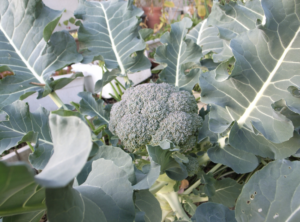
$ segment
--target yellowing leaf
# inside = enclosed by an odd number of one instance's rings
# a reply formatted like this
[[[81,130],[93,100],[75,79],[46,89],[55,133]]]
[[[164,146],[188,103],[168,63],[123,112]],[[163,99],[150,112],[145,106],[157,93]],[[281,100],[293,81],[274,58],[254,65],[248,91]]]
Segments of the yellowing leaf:
[[[198,14],[200,17],[204,17],[206,14],[206,9],[204,5],[199,5],[197,9],[198,13]]]
[[[174,2],[169,1],[165,1],[164,3],[164,7],[168,7],[171,8],[175,7]]]

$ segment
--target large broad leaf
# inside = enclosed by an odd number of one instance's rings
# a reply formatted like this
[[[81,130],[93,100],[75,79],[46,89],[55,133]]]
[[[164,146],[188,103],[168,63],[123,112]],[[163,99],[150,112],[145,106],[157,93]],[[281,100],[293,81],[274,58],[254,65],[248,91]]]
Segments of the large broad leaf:
[[[300,204],[299,200],[300,190],[300,179],[299,175],[300,165],[299,161],[292,162],[285,160],[279,160],[270,163],[261,170],[255,173],[244,187],[243,186],[242,192],[237,201],[236,206],[236,219],[240,222],[253,221],[258,222],[281,221],[291,222],[294,221],[300,221]]]
[[[72,63],[78,62],[82,60],[82,56],[77,53],[75,40],[66,32],[57,32],[51,35],[60,18],[62,12],[53,10],[45,6],[41,0],[2,0],[0,6],[0,66],[7,66],[11,68],[15,74],[14,76],[8,76],[0,81],[0,109],[9,104],[17,100],[24,94],[29,95],[41,88],[31,84],[29,82],[45,83],[45,79],[47,79],[52,72],[65,66]]]
[[[208,23],[208,19],[205,19],[205,20],[201,22],[190,31],[186,36],[187,39],[190,39],[202,48],[202,54],[205,55],[211,52],[213,52],[213,59],[215,63],[225,61],[229,59],[233,56],[231,49],[230,49],[228,41],[224,40],[222,40],[219,36],[219,31],[217,27],[215,26],[210,26]]]
[[[195,222],[236,222],[236,220],[234,217],[234,211],[232,211],[225,207],[224,205],[220,204],[213,203],[207,202],[208,203],[204,203],[199,206],[198,207],[195,214],[192,219]]]
[[[88,63],[96,59],[100,56],[104,59],[106,65],[108,69],[120,68],[120,75],[125,75],[130,72],[134,72],[149,68],[150,64],[149,60],[143,55],[143,51],[146,45],[143,40],[138,38],[139,35],[138,30],[139,21],[137,17],[141,16],[144,12],[142,10],[133,6],[131,1],[126,2],[121,0],[94,2],[89,2],[84,0],[80,0],[78,8],[75,14],[76,17],[83,20],[81,27],[79,29],[78,35],[80,43],[80,50],[82,51],[84,58],[83,62]]]
[[[153,195],[152,193],[151,193],[147,190],[143,190],[141,191],[135,192],[135,205],[138,210],[142,212],[145,212],[144,218],[145,220],[145,222],[158,222],[162,220],[162,211],[160,205],[158,201]]]
[[[209,197],[209,201],[222,204],[226,206],[227,207],[231,207],[231,208],[235,206],[235,203],[237,199],[240,194],[242,189],[242,185],[238,183],[234,180],[230,178],[224,178],[226,179],[219,180],[214,183],[214,188],[215,190],[214,195],[210,196]]]
[[[121,148],[117,147],[103,145],[98,148],[98,152],[92,159],[87,162],[77,178],[79,185],[85,182],[88,176],[92,169],[92,162],[102,158],[104,159],[113,161],[116,166],[117,166],[125,172],[125,174],[130,182],[133,183],[135,182],[135,178],[134,167],[131,156],[127,153],[122,150]]]
[[[185,18],[181,21],[171,25],[171,33],[167,32],[162,36],[160,40],[164,45],[160,46],[156,49],[155,61],[165,66],[166,66],[160,74],[160,79],[165,82],[176,86],[183,89],[191,90],[197,82],[200,74],[200,69],[192,69],[195,65],[200,63],[200,59],[202,55],[200,46],[199,46],[190,39],[184,39],[187,33],[187,29],[192,26],[192,22],[189,18]],[[184,73],[187,71],[189,73]]]
[[[64,222],[65,221],[72,221],[76,222],[83,221],[91,222],[96,221],[114,221],[131,222],[134,220],[135,214],[133,199],[133,190],[125,172],[109,160],[100,159],[93,162],[92,170],[87,179],[82,185],[74,188],[70,186],[58,189],[46,189],[46,202],[48,210],[48,217],[50,221]]]
[[[235,2],[231,1],[222,5],[222,3],[215,1],[213,6],[212,11],[208,18],[208,25],[216,26],[219,29],[221,38],[228,40],[230,40],[240,34],[256,28],[258,18],[261,22],[264,18],[264,13],[261,4],[261,0],[255,0],[247,1],[244,3],[239,0]]]
[[[297,56],[295,56],[299,39],[298,35],[300,30],[300,22],[298,18],[298,11],[293,9],[298,6],[294,1],[284,2],[279,0],[273,1],[264,0],[262,4],[266,14],[266,25],[242,34],[231,41],[231,47],[236,59],[235,67],[229,78],[223,81],[217,81],[211,73],[204,73],[200,79],[200,83],[202,90],[202,102],[213,104],[210,114],[210,130],[219,133],[224,132],[234,121],[229,137],[229,142],[234,148],[241,149],[260,155],[270,157],[266,153],[273,153],[273,157],[279,157],[284,158],[296,152],[299,147],[299,135],[294,135],[294,127],[293,122],[284,115],[275,109],[274,105],[277,101],[282,100],[286,101],[286,106],[291,112],[300,113],[299,97],[295,96],[289,91],[290,87],[300,87],[300,77],[298,71],[300,67],[300,62]],[[290,148],[283,151],[279,154],[279,149],[284,148],[283,141]],[[287,12],[288,16],[283,14]]]
[[[50,127],[53,139],[54,153],[51,158],[42,172],[35,177],[36,181],[40,184],[46,187],[62,187],[67,185],[81,170],[84,166],[87,160],[91,150],[92,146],[90,129],[80,118],[72,116],[70,117],[63,117],[56,115],[51,114],[49,120],[50,118]]]
[[[0,216],[8,216],[43,210],[46,208],[45,203],[45,189],[40,186],[35,182],[33,170],[25,163],[20,163],[8,164],[4,162],[0,162]]]
[[[232,168],[235,172],[240,174],[250,172],[254,170],[258,165],[259,163],[258,159],[254,154],[241,150],[235,148],[227,144],[224,146],[216,144],[214,147],[210,148],[207,152],[208,155],[211,160],[212,161],[216,163],[221,163]]]
[[[24,214],[17,215],[6,217],[3,220],[3,222],[40,222],[41,218],[44,216],[45,212],[45,210],[40,210],[42,211],[37,211]]]
[[[18,143],[23,142],[38,143],[35,148],[35,152],[30,157],[30,159],[35,168],[39,169],[43,169],[48,161],[52,154],[53,146],[48,120],[49,116],[49,112],[43,108],[39,108],[35,113],[30,113],[29,110],[28,104],[20,101],[19,101],[7,106],[3,109],[9,117],[9,121],[0,122],[0,153],[1,153],[17,145]]]

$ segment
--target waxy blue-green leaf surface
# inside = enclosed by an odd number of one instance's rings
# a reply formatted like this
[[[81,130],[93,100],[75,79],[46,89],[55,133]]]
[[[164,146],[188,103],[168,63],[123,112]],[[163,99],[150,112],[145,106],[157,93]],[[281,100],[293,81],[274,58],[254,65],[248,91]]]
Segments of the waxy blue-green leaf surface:
[[[31,162],[35,168],[39,169],[43,169],[46,164],[51,156],[52,155],[53,145],[48,121],[49,113],[48,111],[41,107],[34,113],[30,113],[29,110],[28,104],[20,101],[16,101],[16,102],[10,105],[6,106],[3,110],[9,117],[9,121],[0,122],[0,153],[1,153],[15,146],[20,142],[38,143],[35,148],[35,152],[29,157]]]
[[[160,78],[162,81],[178,87],[182,89],[192,90],[194,86],[197,82],[200,75],[200,69],[195,69],[189,70],[197,64],[201,65],[200,64],[200,59],[202,55],[200,46],[199,46],[190,39],[184,39],[187,33],[187,29],[192,26],[192,21],[188,18],[184,18],[179,22],[175,23],[171,25],[171,33],[167,32],[162,36],[160,40],[164,45],[160,46],[156,49],[156,53],[154,57],[156,62],[166,66],[160,74]],[[189,73],[185,73],[186,70]]]
[[[219,35],[219,31],[217,27],[215,26],[210,26],[208,23],[208,19],[205,19],[205,20],[201,22],[191,30],[189,32],[186,36],[187,39],[190,39],[202,48],[202,52],[203,56],[211,52],[213,52],[213,59],[216,63],[228,60],[229,59],[233,56],[231,49],[230,49],[228,41],[221,39]]]
[[[75,13],[76,18],[83,20],[81,27],[79,29],[78,36],[80,44],[80,51],[82,51],[84,58],[83,62],[88,63],[100,56],[104,59],[107,68],[112,69],[119,68],[121,75],[125,75],[130,72],[134,72],[145,69],[150,68],[150,62],[143,54],[146,45],[142,39],[139,39],[138,27],[139,21],[137,17],[142,16],[143,12],[142,10],[132,5],[132,1],[128,1],[128,2],[120,0],[96,2],[89,2],[85,0],[80,0],[79,5]],[[138,55],[133,56],[134,52]]]
[[[193,222],[236,222],[236,220],[234,217],[234,211],[229,210],[228,208],[221,204],[211,203],[212,202],[208,202],[202,204],[198,206],[195,214],[192,219]]]
[[[212,26],[216,26],[219,30],[221,38],[228,40],[230,40],[240,34],[256,28],[258,18],[261,22],[264,18],[264,12],[261,5],[261,0],[257,0],[245,1],[245,3],[239,0],[235,2],[231,1],[223,5],[215,0],[211,13],[208,18],[208,25]]]
[[[24,163],[20,163],[8,164],[4,162],[0,162],[0,216],[9,216],[31,212],[40,211],[46,209],[45,202],[45,189],[36,183],[34,177],[34,171],[28,165]]]
[[[93,118],[94,117],[98,117],[98,124],[105,125],[107,125],[108,126],[110,118],[110,109],[108,109],[109,105],[108,104],[105,108],[104,103],[104,102],[102,99],[96,100],[95,99],[92,94],[93,93],[87,92],[82,92],[78,94],[82,99],[80,102],[80,110],[83,115],[87,115]]]
[[[117,147],[103,145],[98,148],[98,151],[96,155],[90,160],[86,163],[84,167],[80,173],[77,177],[77,179],[79,183],[79,185],[83,183],[84,183],[92,169],[92,165],[93,161],[95,161],[99,159],[104,159],[113,161],[116,166],[117,166],[125,172],[125,175],[127,175],[128,179],[131,183],[135,183],[135,179],[134,168],[131,156],[127,153],[122,150],[121,148]]]
[[[236,204],[236,218],[238,222],[245,222],[249,221],[261,222],[282,221],[289,222],[300,221],[300,204],[299,200],[300,190],[299,188],[300,182],[299,172],[300,168],[300,162],[298,161],[291,162],[287,160],[278,160],[270,163],[261,170],[256,172],[244,186]]]
[[[48,210],[48,217],[50,221],[64,222],[70,220],[74,222],[88,221],[87,222],[101,221],[132,222],[135,217],[135,212],[133,200],[133,190],[127,176],[124,171],[113,163],[113,161],[102,159],[98,159],[92,163],[92,170],[87,179],[83,184],[74,188],[70,186],[58,189],[46,189],[46,202]]]
[[[200,83],[202,91],[202,102],[213,104],[210,114],[210,130],[219,133],[223,132],[235,121],[230,133],[229,134],[229,142],[235,149],[254,150],[261,145],[272,150],[274,156],[279,156],[277,150],[271,147],[281,147],[283,142],[288,143],[292,150],[286,150],[282,151],[281,159],[293,154],[298,148],[299,141],[295,142],[293,122],[284,115],[273,108],[273,104],[280,100],[284,100],[288,109],[296,113],[300,113],[300,107],[299,98],[294,96],[289,92],[288,88],[292,86],[300,87],[300,76],[298,71],[300,67],[300,62],[297,56],[300,29],[299,10],[295,10],[300,6],[293,1],[283,1],[279,0],[273,1],[263,0],[262,5],[266,15],[266,24],[255,29],[243,33],[232,40],[230,45],[233,51],[236,61],[234,69],[228,79],[221,81],[217,81],[212,73],[203,73],[200,79]],[[252,149],[245,141],[252,143]],[[269,147],[268,140],[274,144]],[[253,153],[260,155],[255,150]]]
[[[2,0],[0,6],[0,66],[7,66],[11,68],[15,74],[14,76],[8,76],[0,81],[0,109],[19,99],[22,95],[27,94],[27,96],[41,88],[31,84],[29,82],[44,83],[51,73],[69,64],[81,61],[82,57],[76,50],[76,44],[74,39],[70,36],[68,32],[57,32],[51,35],[60,18],[62,12],[53,10],[45,6],[41,0]]]
[[[79,118],[74,116],[68,117],[63,117],[56,115],[51,114],[49,118],[51,132],[53,140],[54,153],[45,167],[42,172],[38,174],[35,178],[38,183],[44,186],[50,188],[61,187],[65,186],[73,180],[78,174],[84,166],[87,160],[90,153],[92,147],[91,134],[89,127]]]
[[[162,220],[162,211],[159,203],[155,196],[147,190],[140,190],[142,191],[135,192],[135,205],[138,210],[142,212],[145,212],[144,218],[145,220],[145,222],[157,222]]]

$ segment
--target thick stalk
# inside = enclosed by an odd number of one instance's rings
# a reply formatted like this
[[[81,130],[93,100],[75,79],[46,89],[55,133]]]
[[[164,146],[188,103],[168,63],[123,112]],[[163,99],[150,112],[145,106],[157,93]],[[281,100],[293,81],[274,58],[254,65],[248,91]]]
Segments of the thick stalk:
[[[190,219],[185,212],[180,202],[179,201],[178,193],[173,191],[172,192],[164,193],[157,193],[157,195],[166,200],[172,209],[173,211],[179,219],[181,219],[185,220],[190,221]]]
[[[153,194],[157,193],[160,189],[168,184],[167,182],[161,182],[157,181],[157,183],[153,185],[152,186],[149,190],[152,194]]]
[[[49,94],[49,96],[54,102],[58,107],[58,108],[62,107],[67,110],[67,108],[62,101],[58,96],[56,93],[57,92],[53,92]]]

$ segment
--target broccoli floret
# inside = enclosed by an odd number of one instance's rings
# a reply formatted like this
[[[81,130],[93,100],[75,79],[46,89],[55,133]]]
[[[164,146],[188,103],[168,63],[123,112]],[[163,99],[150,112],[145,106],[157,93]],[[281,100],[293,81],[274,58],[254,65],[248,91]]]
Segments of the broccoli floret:
[[[181,148],[183,152],[191,150],[195,146],[198,131],[202,124],[202,118],[198,114],[198,108],[197,103],[193,95],[187,91],[180,91],[173,86],[165,83],[157,84],[153,83],[149,83],[130,88],[125,91],[121,101],[113,105],[110,117],[109,130],[120,138],[126,148],[132,150],[144,147],[148,144],[153,145],[157,145],[165,139],[169,140]]]
[[[192,176],[198,173],[199,169],[200,169],[199,160],[197,157],[195,157],[188,155],[190,156],[187,156],[189,160],[189,162],[185,164],[188,174],[188,176]]]

